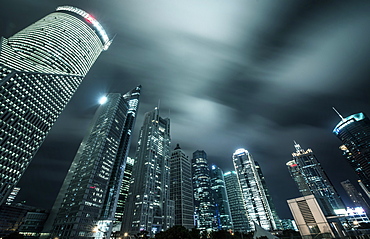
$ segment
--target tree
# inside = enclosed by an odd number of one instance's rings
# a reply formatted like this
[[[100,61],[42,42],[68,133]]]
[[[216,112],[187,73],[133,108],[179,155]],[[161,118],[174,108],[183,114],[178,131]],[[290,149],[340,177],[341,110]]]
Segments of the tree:
[[[19,232],[14,232],[4,237],[4,239],[24,239],[24,237],[21,233],[20,235]]]
[[[225,230],[221,230],[217,231],[213,231],[211,234],[211,238],[214,239],[232,239],[233,237],[230,232],[229,232]]]
[[[193,239],[190,233],[184,226],[176,225],[167,230],[159,233],[155,235],[155,239]]]

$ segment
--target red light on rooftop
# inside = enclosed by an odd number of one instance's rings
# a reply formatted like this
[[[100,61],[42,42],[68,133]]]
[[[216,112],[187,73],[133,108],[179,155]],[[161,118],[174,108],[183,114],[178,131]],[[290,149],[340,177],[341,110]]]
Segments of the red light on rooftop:
[[[297,164],[294,164],[290,165],[290,167],[294,167],[299,166]]]

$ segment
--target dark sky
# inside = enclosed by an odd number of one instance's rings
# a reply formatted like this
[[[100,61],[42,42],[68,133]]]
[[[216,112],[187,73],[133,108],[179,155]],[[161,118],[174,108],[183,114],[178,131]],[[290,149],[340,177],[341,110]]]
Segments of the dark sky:
[[[240,147],[247,149],[260,164],[279,214],[281,218],[292,218],[286,203],[287,199],[299,196],[297,189],[285,166],[294,150],[293,139],[304,148],[312,148],[334,185],[346,202],[347,198],[340,186],[341,181],[348,179],[355,183],[355,176],[338,148],[341,143],[331,132],[340,119],[332,109],[333,105],[344,116],[359,112],[370,115],[369,99],[370,47],[370,1],[328,1],[220,0],[132,1],[112,0],[108,1],[96,0],[63,1],[55,0],[11,0],[0,7],[0,36],[8,37],[51,12],[59,5],[74,5],[94,15],[111,36],[117,34],[109,50],[102,53],[50,133],[19,184],[22,189],[17,200],[27,200],[28,204],[44,208],[51,207],[97,106],[99,97],[109,92],[126,92],[139,84],[143,86],[139,113],[132,144],[135,149],[144,114],[159,104],[162,117],[170,117],[173,149],[178,142],[190,158],[195,150],[202,149],[207,152],[210,163],[215,163],[225,171],[232,170],[232,153]]]

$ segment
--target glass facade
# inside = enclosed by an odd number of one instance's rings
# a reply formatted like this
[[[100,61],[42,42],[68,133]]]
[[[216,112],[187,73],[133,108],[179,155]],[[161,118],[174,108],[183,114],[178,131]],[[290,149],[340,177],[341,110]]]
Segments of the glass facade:
[[[295,143],[296,152],[292,153],[293,160],[296,164],[296,166],[293,164],[288,167],[294,180],[296,181],[300,192],[301,192],[302,196],[306,196],[312,194],[316,196],[317,198],[322,197],[326,198],[333,209],[333,210],[344,209],[345,207],[339,195],[330,181],[326,174],[324,170],[311,149],[303,150],[299,144]]]
[[[342,119],[333,130],[333,133],[341,140],[345,147],[341,147],[346,158],[360,179],[365,188],[370,192],[370,120],[365,114],[361,113],[357,113]]]
[[[257,223],[261,227],[266,230],[276,230],[278,227],[277,222],[279,222],[279,219],[272,203],[272,200],[268,192],[266,184],[259,166],[254,160],[251,155],[247,150],[243,149],[237,149],[233,155],[233,161],[234,165],[238,178],[246,208],[247,210],[248,220],[250,223],[250,228],[254,228],[253,222]]]
[[[147,231],[151,237],[161,231],[166,230],[174,225],[174,205],[172,200],[170,200],[170,168],[169,163],[171,150],[170,145],[171,141],[170,134],[170,119],[160,117],[158,108],[153,109],[155,110],[146,113],[143,124],[140,131],[137,152],[136,150],[135,163],[133,168],[132,181],[130,186],[129,193],[124,212],[124,218],[122,227],[124,232],[135,234],[141,231]]]
[[[215,211],[216,223],[218,230],[233,230],[230,208],[228,199],[227,194],[223,172],[218,166],[212,165],[210,168],[210,175],[212,192],[214,200]]]
[[[170,162],[170,198],[174,201],[175,213],[175,225],[181,225],[189,229],[194,228],[194,219],[193,215],[194,211],[193,194],[192,180],[191,171],[191,163],[189,158],[185,154],[178,144],[172,152]]]
[[[207,153],[203,150],[198,150],[193,153],[192,164],[192,169],[194,200],[195,211],[194,212],[195,222],[196,228],[202,231],[209,231],[213,230],[217,228],[216,224],[214,204],[211,186],[210,175],[210,171],[207,159]]]
[[[110,43],[106,36],[104,41],[97,32],[107,35],[100,25],[99,31],[87,18],[91,16],[78,8],[65,6],[50,14],[7,39],[3,37],[0,42],[0,182],[0,204],[4,203],[7,197],[17,183],[39,148],[56,120],[77,89],[86,74],[102,51],[107,49]]]
[[[131,138],[131,133],[133,129],[136,118],[136,113],[138,106],[141,87],[137,87],[126,94],[114,93],[107,94],[107,101],[99,107],[93,119],[89,129],[81,144],[65,179],[52,210],[52,214],[48,220],[55,218],[51,235],[60,239],[67,238],[96,237],[109,236],[113,223],[125,166]]]
[[[235,171],[231,171],[224,174],[225,184],[227,192],[232,220],[234,232],[235,231],[244,233],[251,230],[246,208],[237,175]]]

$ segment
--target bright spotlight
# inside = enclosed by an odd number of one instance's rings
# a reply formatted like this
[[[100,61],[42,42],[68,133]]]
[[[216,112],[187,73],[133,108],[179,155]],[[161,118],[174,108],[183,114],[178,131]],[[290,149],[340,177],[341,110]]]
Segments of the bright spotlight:
[[[106,102],[108,98],[105,96],[104,96],[100,98],[99,103],[102,104],[106,103]]]

